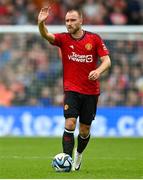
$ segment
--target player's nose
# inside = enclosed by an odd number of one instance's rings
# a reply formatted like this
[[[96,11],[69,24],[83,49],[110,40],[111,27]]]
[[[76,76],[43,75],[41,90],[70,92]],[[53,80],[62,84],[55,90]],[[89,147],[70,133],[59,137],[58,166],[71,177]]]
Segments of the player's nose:
[[[68,28],[69,27],[71,26],[71,22],[69,20],[67,23]]]

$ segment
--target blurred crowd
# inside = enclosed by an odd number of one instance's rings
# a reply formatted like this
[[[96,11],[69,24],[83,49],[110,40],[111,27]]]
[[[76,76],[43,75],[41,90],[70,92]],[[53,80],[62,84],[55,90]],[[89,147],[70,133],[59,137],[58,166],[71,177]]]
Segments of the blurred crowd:
[[[60,59],[61,59],[59,49],[51,46],[38,35],[34,34],[2,34],[0,36],[0,105],[5,106],[25,106],[29,105],[34,106],[48,106],[53,105],[57,106],[63,104],[63,93],[62,70],[62,65]],[[52,8],[47,23],[51,25],[63,25],[66,11],[70,8],[81,8],[84,15],[84,24],[97,25],[143,25],[143,0],[110,0],[106,1],[102,0],[0,0],[0,25],[37,25],[37,17],[41,8],[49,5],[50,4]],[[101,77],[101,93],[99,101],[99,106],[120,106],[124,105],[129,106],[138,106],[143,105],[143,50],[143,41],[135,40],[136,41],[126,40],[108,40],[106,42],[111,54],[112,64],[112,68]]]
[[[104,90],[101,92],[100,101],[100,105],[107,106],[123,106],[121,105],[130,106],[142,106],[143,104],[143,53],[142,48],[143,50],[143,41],[131,41],[127,40],[121,41],[117,40],[119,41],[112,41],[108,42],[108,46],[110,50],[111,54],[112,66],[111,71],[109,74],[105,74],[104,78],[102,79],[101,80],[101,90]]]
[[[0,25],[13,25],[34,24],[32,25],[37,24],[37,17],[39,12],[41,8],[46,6],[51,5],[51,14],[48,19],[47,22],[49,24],[57,24],[59,25],[64,23],[64,17],[67,10],[67,9],[72,8],[78,8],[82,9],[85,21],[84,22],[85,24],[98,25],[139,25],[143,24],[143,1],[141,0],[107,0],[109,1],[101,0],[0,0]]]
[[[60,54],[59,49],[52,46],[42,39],[40,35],[32,34],[26,34],[0,34],[0,105],[7,106],[12,106],[10,105],[19,106],[27,105],[36,106],[45,106],[56,105],[54,106],[62,105],[63,101],[63,92],[62,71],[62,67]],[[109,40],[105,42],[110,50],[112,62],[112,68],[101,77],[101,93],[99,101],[99,106],[120,106],[124,105],[129,106],[138,106],[143,105],[143,57],[143,41],[117,40]]]

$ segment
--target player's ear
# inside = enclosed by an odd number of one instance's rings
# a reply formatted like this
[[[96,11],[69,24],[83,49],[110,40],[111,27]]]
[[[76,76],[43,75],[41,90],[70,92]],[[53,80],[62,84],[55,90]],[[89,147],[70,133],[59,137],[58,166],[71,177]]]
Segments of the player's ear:
[[[82,26],[83,22],[83,18],[80,18],[80,23]]]

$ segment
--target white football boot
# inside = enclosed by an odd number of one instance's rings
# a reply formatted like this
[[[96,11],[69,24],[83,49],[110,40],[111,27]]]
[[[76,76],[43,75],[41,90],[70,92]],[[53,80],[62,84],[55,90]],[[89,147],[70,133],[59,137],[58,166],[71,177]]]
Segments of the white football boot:
[[[72,167],[72,171],[78,171],[80,169],[82,157],[82,154],[77,152],[77,149],[75,149],[74,154],[74,159]]]

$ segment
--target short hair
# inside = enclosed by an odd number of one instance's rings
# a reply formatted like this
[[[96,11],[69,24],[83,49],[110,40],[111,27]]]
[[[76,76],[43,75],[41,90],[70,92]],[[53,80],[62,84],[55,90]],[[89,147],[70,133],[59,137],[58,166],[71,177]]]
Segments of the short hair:
[[[68,13],[69,12],[73,12],[73,11],[77,12],[81,19],[82,17],[83,19],[82,11],[78,8],[70,8],[72,9],[68,9],[67,12]]]

